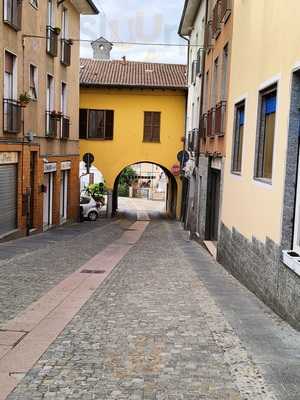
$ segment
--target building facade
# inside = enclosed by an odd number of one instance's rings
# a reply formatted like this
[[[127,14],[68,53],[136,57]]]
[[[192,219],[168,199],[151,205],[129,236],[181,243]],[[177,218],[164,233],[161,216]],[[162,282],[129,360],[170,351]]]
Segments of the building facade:
[[[187,227],[195,237],[204,242],[216,253],[216,244],[219,236],[225,154],[227,107],[227,102],[229,79],[233,13],[232,12],[232,2],[228,0],[214,0],[200,1],[186,0],[179,30],[179,34],[188,38],[190,50],[189,55],[189,91],[190,99],[188,104],[186,141],[190,159],[183,170],[190,183],[187,214],[184,219]]]
[[[156,164],[162,168],[169,178],[167,211],[172,215],[179,217],[181,200],[181,181],[179,177],[179,164],[177,160],[177,153],[182,149],[184,130],[186,99],[186,66],[179,65],[133,62],[125,60],[115,60],[81,59],[80,119],[80,144],[81,156],[85,153],[92,153],[95,158],[94,164],[103,175],[106,185],[109,190],[108,203],[108,212],[114,212],[117,207],[117,195],[118,177],[125,167],[142,162],[146,162]]]
[[[52,0],[5,0],[0,2],[0,12],[2,20],[0,24],[1,47],[0,68],[0,92],[3,105],[0,110],[0,239],[12,233],[22,234],[31,230],[42,230],[61,223],[69,219],[76,219],[78,213],[79,181],[78,177],[79,165],[78,117],[79,111],[79,46],[80,28],[80,14],[96,14],[97,9],[91,0],[80,1],[70,0],[59,2]]]
[[[300,11],[294,1],[288,6],[279,0],[268,1],[255,0],[243,1],[235,0],[234,5],[234,18],[230,88],[229,93],[226,151],[227,155],[225,167],[223,204],[221,217],[222,223],[218,251],[218,259],[223,265],[272,308],[296,327],[300,328],[300,314],[299,221],[300,199],[299,181],[300,71],[300,46],[298,40],[287,40],[298,35]],[[285,49],[280,54],[273,49]]]

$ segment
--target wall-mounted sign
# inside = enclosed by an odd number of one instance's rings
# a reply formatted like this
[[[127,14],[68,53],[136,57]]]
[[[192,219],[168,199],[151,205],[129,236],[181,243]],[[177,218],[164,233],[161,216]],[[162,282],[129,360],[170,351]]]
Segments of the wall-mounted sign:
[[[211,164],[211,168],[219,170],[222,170],[222,159],[219,157],[215,158],[213,158]]]
[[[179,162],[185,164],[189,159],[189,153],[186,151],[181,151],[177,154],[177,158]]]
[[[61,162],[61,170],[70,170],[71,168],[71,161],[64,161],[66,162]]]
[[[18,153],[16,152],[0,152],[0,164],[14,164],[18,163]]]
[[[180,175],[180,166],[176,164],[172,166],[171,171],[174,176],[176,176]]]
[[[56,163],[45,163],[44,166],[44,173],[48,173],[55,172],[57,168]]]

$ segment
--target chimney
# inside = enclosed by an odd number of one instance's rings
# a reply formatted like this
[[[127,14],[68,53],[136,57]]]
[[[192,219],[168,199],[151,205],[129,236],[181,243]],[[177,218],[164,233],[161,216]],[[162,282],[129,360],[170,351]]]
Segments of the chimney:
[[[91,45],[93,49],[93,57],[94,59],[103,60],[110,60],[110,54],[113,47],[113,44],[108,41],[105,38],[101,37],[100,38],[91,43]]]

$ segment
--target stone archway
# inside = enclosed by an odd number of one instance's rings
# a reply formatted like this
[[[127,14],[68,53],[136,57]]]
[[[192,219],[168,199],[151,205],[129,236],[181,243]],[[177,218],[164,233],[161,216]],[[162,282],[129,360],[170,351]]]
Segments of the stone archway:
[[[176,180],[173,174],[164,166],[154,162],[148,161],[139,161],[134,163],[133,163],[126,166],[121,170],[115,179],[113,187],[112,196],[112,215],[114,216],[118,209],[118,192],[119,180],[122,173],[125,168],[133,165],[145,163],[152,164],[158,166],[164,172],[168,179],[166,194],[166,213],[168,217],[172,218],[176,218],[177,205],[178,189],[178,185]]]

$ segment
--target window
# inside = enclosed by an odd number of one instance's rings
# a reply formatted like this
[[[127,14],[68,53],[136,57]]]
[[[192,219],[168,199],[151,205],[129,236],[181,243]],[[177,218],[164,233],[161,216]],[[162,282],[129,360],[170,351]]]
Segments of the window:
[[[228,53],[229,49],[228,44],[224,47],[223,51],[222,70],[222,100],[225,101],[227,100],[227,96],[228,78],[228,58],[229,54]]]
[[[4,83],[4,98],[8,99],[12,99],[16,100],[17,94],[17,84],[16,63],[16,56],[9,52],[5,51],[5,62]]]
[[[16,30],[20,30],[21,28],[22,8],[22,0],[4,0],[4,4],[3,2],[4,8],[4,15],[3,13],[4,18],[4,22],[5,22],[10,25]]]
[[[80,138],[85,139],[96,139],[111,140],[113,139],[114,121],[114,111],[110,110],[94,110],[80,109],[80,128],[79,134]]]
[[[47,75],[47,82],[46,103],[46,136],[51,137],[55,137],[57,132],[57,118],[55,114],[54,113],[54,79],[51,75]]]
[[[161,113],[159,112],[145,112],[144,115],[144,136],[143,138],[144,142],[159,142],[160,140],[160,133]]]
[[[29,80],[30,78],[29,87],[29,94],[31,98],[31,99],[36,100],[37,98],[38,92],[37,94],[38,82],[38,74],[37,67],[31,64],[30,65],[30,72],[29,70],[30,75]]]
[[[67,87],[66,83],[62,82],[61,89],[61,111],[62,115],[67,115]]]
[[[274,139],[275,129],[276,113],[277,91],[277,87],[273,87],[269,89],[260,93],[260,102],[261,106],[260,113],[260,117],[258,135],[258,141],[256,157],[256,177],[264,179],[271,180],[272,176],[273,157]]]
[[[243,142],[244,131],[245,117],[245,101],[243,101],[235,106],[235,122],[234,127],[233,144],[232,167],[232,173],[241,173],[242,160]]]
[[[214,107],[216,105],[217,99],[218,81],[219,65],[219,60],[220,59],[216,58],[214,64],[213,78],[212,87],[211,108],[212,107]]]
[[[20,104],[17,100],[17,74],[16,72],[17,60],[16,56],[9,52],[5,51],[4,62],[4,84],[3,115],[3,119],[4,131],[11,133],[16,133],[20,132],[21,128],[21,109]]]

